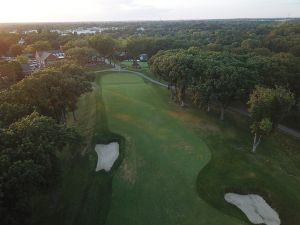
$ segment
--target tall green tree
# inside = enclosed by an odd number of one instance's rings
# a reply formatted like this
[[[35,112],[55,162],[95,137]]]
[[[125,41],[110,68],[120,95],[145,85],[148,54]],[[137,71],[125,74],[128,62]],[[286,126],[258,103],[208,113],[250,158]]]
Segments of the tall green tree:
[[[79,64],[84,66],[90,62],[96,57],[98,56],[98,54],[96,50],[92,48],[86,47],[81,47],[83,48],[77,47],[73,48],[72,48],[66,51],[66,58],[70,60],[72,60]]]
[[[67,144],[80,144],[81,137],[73,130],[57,124],[53,119],[40,115],[35,112],[30,115],[12,124],[7,128],[0,130],[0,213],[0,224],[28,224],[31,210],[30,205],[30,201],[32,197],[39,193],[48,191],[59,183],[60,176],[59,165],[57,155]]]
[[[113,55],[116,49],[115,50],[117,43],[116,45],[116,41],[110,36],[104,35],[95,35],[88,40],[91,47],[98,51],[99,54],[110,60],[110,64],[113,57]]]
[[[254,135],[254,139],[253,144],[252,151],[255,152],[260,143],[263,137],[271,134],[277,127],[280,122],[287,114],[295,103],[294,96],[291,92],[285,89],[280,87],[276,87],[275,89],[261,87],[257,87],[250,96],[250,99],[248,103],[252,121],[251,130]]]
[[[81,95],[86,92],[91,91],[91,83],[89,78],[83,74],[81,74],[80,67],[67,65],[63,68],[50,68],[39,71],[25,78],[17,84],[12,86],[6,97],[8,102],[12,104],[19,104],[17,105],[25,104],[32,110],[36,110],[40,113],[51,117],[62,123],[66,123],[66,113],[75,111],[78,100]]]
[[[0,90],[3,89],[9,88],[11,85],[15,84],[23,78],[24,76],[22,72],[22,69],[19,63],[18,62],[14,62],[0,61]]]

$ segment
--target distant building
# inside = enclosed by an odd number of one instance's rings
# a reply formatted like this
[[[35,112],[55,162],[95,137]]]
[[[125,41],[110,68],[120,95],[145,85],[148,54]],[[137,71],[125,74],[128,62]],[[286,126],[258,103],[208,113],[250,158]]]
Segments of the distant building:
[[[140,27],[135,30],[143,32],[145,31],[145,28],[144,27]]]
[[[25,43],[25,41],[22,37],[18,42],[19,45],[24,45]]]
[[[32,33],[38,33],[38,30],[34,29],[30,30],[28,30],[24,31],[25,34]]]
[[[139,60],[142,62],[147,62],[148,60],[148,54],[142,54],[139,56]]]
[[[39,66],[39,68],[42,68],[55,63],[60,60],[65,58],[65,53],[60,50],[55,50],[51,51],[42,51],[38,52],[38,50],[35,55],[36,60]]]
[[[65,57],[65,53],[61,50],[50,50],[52,51],[47,51],[49,52],[55,56],[59,59],[64,59]]]

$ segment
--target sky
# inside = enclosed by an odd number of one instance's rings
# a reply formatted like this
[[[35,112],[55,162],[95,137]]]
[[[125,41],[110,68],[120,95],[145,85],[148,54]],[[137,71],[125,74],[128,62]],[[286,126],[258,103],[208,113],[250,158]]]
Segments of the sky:
[[[55,22],[100,21],[118,21],[141,20],[176,20],[211,19],[248,18],[300,17],[300,0],[47,0],[43,1],[39,0],[0,0],[0,22]]]

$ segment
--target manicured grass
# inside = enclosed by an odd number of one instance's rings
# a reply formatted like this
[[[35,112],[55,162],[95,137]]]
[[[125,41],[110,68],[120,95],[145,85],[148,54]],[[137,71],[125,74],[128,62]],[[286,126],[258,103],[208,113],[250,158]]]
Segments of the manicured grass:
[[[121,64],[121,66],[123,66],[127,68],[132,68],[132,66],[133,62],[131,61],[122,61]],[[141,70],[147,70],[149,67],[147,62],[138,62],[139,66],[140,64]]]
[[[132,61],[122,61],[120,64],[121,67],[126,69],[130,71],[133,71],[142,73],[150,77],[163,83],[167,83],[159,78],[161,77],[158,77],[154,75],[150,72],[150,70],[149,66],[147,62],[138,62],[141,68],[139,69],[133,68],[132,65]]]
[[[207,114],[191,108],[183,109],[170,102],[167,90],[145,82],[140,77],[127,73],[109,73],[100,73],[96,80],[93,92],[82,97],[77,114],[78,121],[73,123],[70,117],[68,126],[75,126],[86,137],[86,144],[75,149],[65,149],[60,156],[62,163],[62,185],[49,196],[39,196],[34,202],[36,207],[32,224],[64,224],[151,225],[155,224],[166,225],[172,224],[189,225],[236,225],[249,224],[247,219],[238,209],[224,201],[224,192],[231,191],[242,193],[256,193],[262,195],[278,212],[284,225],[294,225],[299,223],[300,199],[300,149],[298,141],[279,133],[263,141],[256,154],[250,153],[252,140],[245,117],[240,117],[235,114],[226,114],[226,122],[220,122],[214,112]],[[97,158],[94,148],[96,143],[106,143],[117,140],[121,145],[121,154],[111,173],[94,172]]]
[[[225,122],[219,122],[217,112],[209,114],[192,109],[183,109],[170,103],[166,91],[154,86],[141,84],[136,76],[129,79],[122,74],[111,74],[104,77],[102,82],[104,101],[109,113],[109,125],[111,129],[124,135],[129,142],[125,152],[125,159],[114,180],[112,206],[108,219],[108,225],[121,224],[196,224],[241,224],[248,221],[244,214],[235,207],[224,201],[224,193],[231,191],[244,194],[253,193],[262,195],[266,200],[279,214],[283,224],[291,225],[298,224],[300,220],[299,212],[300,208],[300,152],[299,141],[280,133],[264,139],[256,154],[251,153],[252,136],[249,131],[249,124],[245,117],[227,113]],[[198,154],[202,155],[204,142],[198,143],[200,137],[207,143],[212,153],[212,159],[204,169],[200,169],[205,163],[197,158]],[[199,171],[197,178],[197,189],[199,196],[211,205],[207,205],[195,196],[192,188],[188,192],[184,186],[188,183],[190,187],[194,186],[192,175],[187,183],[187,177],[193,174]],[[211,206],[241,221],[238,222],[212,210]],[[193,149],[185,156],[185,149]]]
[[[100,83],[108,118],[108,125],[111,130],[125,137],[126,145],[124,159],[113,180],[113,184],[111,208],[108,216],[107,225],[148,225],[158,224],[162,225],[177,224],[186,225],[207,224],[224,225],[245,224],[244,222],[226,215],[216,210],[201,199],[196,191],[196,182],[199,171],[209,162],[211,156],[208,148],[198,135],[190,128],[188,123],[192,123],[195,117],[188,114],[178,117],[174,111],[178,107],[169,102],[167,90],[145,83],[140,77],[127,73],[109,73],[103,76]]]
[[[113,65],[107,64],[99,64],[99,65],[87,67],[85,68],[88,72],[92,72],[97,71],[109,69],[113,68]]]

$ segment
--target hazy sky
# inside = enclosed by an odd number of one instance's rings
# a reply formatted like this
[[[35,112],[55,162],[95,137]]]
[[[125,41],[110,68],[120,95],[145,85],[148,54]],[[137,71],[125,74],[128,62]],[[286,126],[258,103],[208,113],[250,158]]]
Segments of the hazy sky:
[[[300,17],[300,0],[48,0],[44,1],[40,0],[0,0],[0,22],[32,22],[77,21],[91,21],[134,20],[151,20],[206,19],[229,18],[252,18],[283,17]]]

